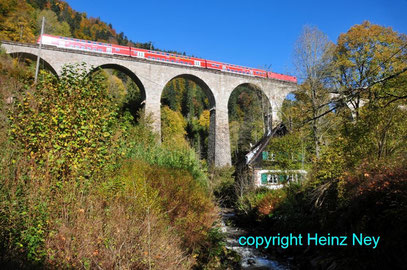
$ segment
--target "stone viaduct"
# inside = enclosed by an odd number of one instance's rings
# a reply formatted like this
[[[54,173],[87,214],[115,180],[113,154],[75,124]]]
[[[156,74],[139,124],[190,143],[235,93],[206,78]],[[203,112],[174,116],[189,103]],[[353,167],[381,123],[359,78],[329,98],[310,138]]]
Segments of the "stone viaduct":
[[[207,95],[210,103],[211,113],[208,153],[208,161],[218,167],[231,165],[231,157],[228,116],[228,102],[232,91],[242,84],[249,84],[261,90],[268,97],[272,110],[272,119],[275,124],[278,120],[278,112],[286,96],[298,87],[295,83],[271,79],[260,78],[251,76],[181,65],[164,62],[156,62],[138,58],[132,58],[124,56],[110,55],[93,52],[71,50],[48,46],[43,46],[41,53],[41,60],[43,65],[57,75],[61,74],[64,65],[84,62],[90,67],[113,68],[125,73],[135,81],[145,98],[145,113],[152,115],[153,127],[160,134],[161,124],[161,96],[165,85],[173,79],[179,77],[190,79],[199,85]],[[37,44],[24,44],[6,41],[2,41],[1,46],[9,54],[14,56],[19,55],[29,58],[36,59],[38,52]]]

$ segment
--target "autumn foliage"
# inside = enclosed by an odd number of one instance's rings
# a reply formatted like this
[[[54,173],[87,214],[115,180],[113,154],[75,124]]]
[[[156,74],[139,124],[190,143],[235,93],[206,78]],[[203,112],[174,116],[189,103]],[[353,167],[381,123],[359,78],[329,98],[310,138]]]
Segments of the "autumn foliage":
[[[158,144],[156,135],[150,130],[147,117],[136,124],[128,111],[122,112],[118,106],[122,105],[109,91],[101,73],[87,74],[84,66],[67,66],[58,80],[51,74],[42,71],[38,84],[33,85],[32,73],[4,54],[0,54],[1,123],[0,198],[0,247],[3,251],[0,257],[0,264],[6,268],[39,267],[58,269],[64,268],[149,269],[189,269],[198,263],[194,254],[206,252],[210,241],[209,233],[215,220],[215,208],[205,184],[206,178],[195,156],[187,149],[177,152],[163,148]]]
[[[282,111],[285,115],[283,120],[290,134],[277,138],[272,138],[267,150],[276,152],[276,164],[278,168],[298,168],[295,163],[287,163],[284,155],[302,150],[309,157],[304,160],[309,166],[307,181],[301,184],[291,183],[280,191],[262,190],[253,192],[240,199],[238,205],[242,213],[241,220],[247,222],[249,227],[257,226],[258,234],[288,234],[294,232],[305,234],[312,232],[334,235],[349,235],[356,233],[380,236],[382,241],[374,251],[366,247],[324,248],[314,246],[305,248],[298,247],[284,252],[289,256],[293,256],[300,269],[402,269],[406,264],[407,245],[404,240],[407,236],[405,229],[407,210],[407,116],[406,111],[407,91],[407,38],[405,34],[398,33],[390,27],[384,27],[366,21],[353,27],[338,37],[337,43],[321,54],[321,59],[315,65],[310,61],[309,70],[323,76],[319,78],[306,76],[293,100],[286,101]],[[301,39],[316,47],[320,45],[309,30]],[[310,94],[310,86],[314,87],[314,95]],[[306,46],[302,50],[311,48]]]

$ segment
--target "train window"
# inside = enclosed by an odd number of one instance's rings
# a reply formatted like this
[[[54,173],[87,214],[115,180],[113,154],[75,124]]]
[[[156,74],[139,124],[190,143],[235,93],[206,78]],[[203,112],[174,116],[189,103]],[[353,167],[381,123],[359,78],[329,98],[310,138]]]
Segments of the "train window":
[[[117,48],[115,48],[115,51],[119,51],[119,49]]]

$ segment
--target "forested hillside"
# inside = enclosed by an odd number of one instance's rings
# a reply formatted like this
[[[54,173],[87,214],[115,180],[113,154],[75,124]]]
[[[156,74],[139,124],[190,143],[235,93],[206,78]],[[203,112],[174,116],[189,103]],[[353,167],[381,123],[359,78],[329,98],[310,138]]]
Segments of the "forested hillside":
[[[88,17],[86,13],[82,13],[74,10],[65,1],[59,0],[0,0],[0,40],[9,40],[13,41],[34,43],[40,34],[41,20],[44,16],[46,21],[45,29],[45,33],[88,40],[97,41],[142,48],[159,50],[148,42],[136,42],[129,40],[123,32],[117,33],[111,24],[102,21],[98,18]]]

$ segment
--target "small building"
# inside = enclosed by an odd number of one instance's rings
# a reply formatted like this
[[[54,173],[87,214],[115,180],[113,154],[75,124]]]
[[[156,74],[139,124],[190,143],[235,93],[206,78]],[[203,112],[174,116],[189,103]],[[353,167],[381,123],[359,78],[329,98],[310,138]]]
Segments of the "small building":
[[[277,189],[282,188],[286,183],[300,182],[306,179],[307,175],[307,171],[304,168],[305,152],[303,148],[299,149],[287,149],[280,147],[273,149],[275,153],[270,150],[272,149],[267,150],[267,147],[273,137],[281,137],[287,134],[288,132],[284,125],[281,124],[272,130],[272,132],[268,132],[251,150],[245,157],[246,163],[253,172],[253,183],[255,187],[266,187],[272,189]]]
[[[266,187],[272,189],[277,189],[282,188],[285,184],[289,183],[298,182],[296,183],[303,181],[306,177],[308,171],[302,170],[273,170],[257,168],[254,168],[254,185],[257,187]]]
[[[253,180],[255,187],[266,187],[272,189],[277,189],[281,188],[288,183],[301,182],[306,179],[307,175],[307,171],[303,169],[299,169],[300,165],[294,166],[293,169],[282,169],[277,166],[278,162],[278,155],[276,155],[267,151],[263,151],[257,157],[251,165],[253,172]],[[292,157],[293,160],[297,160],[299,164],[303,158],[301,154],[297,157]]]

